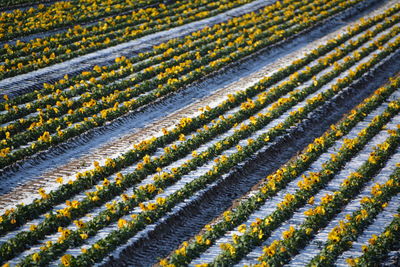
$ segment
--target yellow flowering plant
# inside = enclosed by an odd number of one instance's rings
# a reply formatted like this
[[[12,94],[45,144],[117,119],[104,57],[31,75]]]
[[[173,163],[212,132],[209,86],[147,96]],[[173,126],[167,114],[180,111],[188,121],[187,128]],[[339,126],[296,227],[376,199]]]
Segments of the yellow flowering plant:
[[[348,116],[346,120],[331,128],[331,130],[315,140],[314,144],[310,144],[304,152],[310,154],[310,157],[307,157],[307,162],[304,162],[301,155],[281,168],[275,173],[269,176],[267,180],[259,186],[258,192],[252,197],[239,205],[232,214],[232,220],[228,223],[222,221],[209,228],[202,236],[203,239],[209,239],[214,240],[226,231],[231,230],[233,226],[238,224],[248,216],[254,210],[271,196],[282,187],[281,183],[285,181],[289,181],[300,172],[309,166],[308,162],[314,160],[333,143],[331,142],[343,135],[343,131],[348,132],[355,123],[359,121],[360,115],[365,116],[369,113],[363,110],[373,108],[370,104],[379,105],[380,101],[375,101],[385,95],[383,89],[389,89],[386,87],[381,87],[372,96],[367,99],[355,109],[351,111],[352,116]],[[169,256],[169,262],[173,264],[185,264],[189,263],[193,256],[197,255],[209,247],[202,244],[192,244],[188,247],[191,257],[184,257],[174,254]],[[370,124],[371,129],[375,128],[377,123],[384,119],[385,122],[391,117],[381,116],[380,119],[374,120],[374,123]],[[270,216],[265,219],[265,225],[268,226],[274,221],[274,216]],[[275,255],[275,250],[265,248],[264,252],[270,256]],[[246,234],[246,226],[242,225],[237,229],[241,234]],[[309,235],[313,232],[312,228],[306,228],[306,234]],[[240,241],[240,237],[236,237],[233,242],[238,245]],[[311,206],[314,202],[314,197],[310,197],[308,201]],[[243,244],[237,248],[246,248],[247,246]],[[368,134],[367,128],[360,130]],[[264,199],[263,202],[255,201],[260,198]],[[322,172],[330,175],[334,174],[331,172]],[[254,232],[250,228],[249,233]],[[337,135],[337,132],[341,132],[342,134]],[[392,85],[396,84],[394,79]],[[328,197],[330,202],[332,197]],[[278,189],[275,185],[279,185]],[[239,252],[243,255],[244,252]]]

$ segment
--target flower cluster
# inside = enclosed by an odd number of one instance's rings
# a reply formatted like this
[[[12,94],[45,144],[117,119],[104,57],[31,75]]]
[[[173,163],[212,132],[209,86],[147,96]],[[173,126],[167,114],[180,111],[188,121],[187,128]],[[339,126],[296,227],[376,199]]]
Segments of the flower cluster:
[[[13,7],[28,4],[33,4],[39,2],[45,2],[41,0],[5,0],[0,3],[0,8],[9,7]]]
[[[290,217],[296,209],[307,203],[313,203],[313,199],[312,194],[331,179],[341,169],[336,166],[342,166],[346,161],[344,155],[349,158],[352,152],[354,156],[359,149],[345,145],[339,156],[335,156],[335,160],[336,168],[329,163],[324,164],[325,168],[317,173],[311,173],[307,176],[304,176],[302,181],[298,182],[299,190],[294,194],[286,194],[283,201],[277,204],[277,209],[267,217],[262,219],[256,219],[246,231],[245,225],[238,226],[238,231],[244,234],[240,236],[234,235],[230,246],[230,250],[226,250],[214,260],[213,265],[218,265],[231,264],[248,253],[250,249],[264,240],[269,236],[271,232],[285,220]],[[266,197],[273,195],[282,188],[282,173],[287,173],[288,176],[296,176],[301,170],[297,169],[297,164],[293,167],[290,165],[283,168],[273,175],[268,177],[268,183],[263,187],[254,195],[253,200],[242,204],[248,209],[251,204],[256,207],[264,202]],[[392,111],[392,116],[382,115],[361,132],[369,133],[363,139],[364,144],[375,134],[380,130],[384,123],[396,113]],[[308,161],[318,155],[318,149],[312,143],[307,149],[308,152],[300,156],[297,162]],[[270,247],[265,249],[266,253],[270,256],[276,254],[276,247],[277,243],[275,241]],[[293,235],[295,229],[291,229],[283,233],[285,240]],[[207,238],[207,240],[213,240],[216,234],[207,232],[203,238]],[[324,150],[324,143],[322,138],[315,141]],[[217,233],[221,231],[220,225],[217,225],[210,230],[218,229]],[[172,259],[176,261],[178,259],[182,260],[182,258],[173,254]],[[330,202],[331,198],[324,198],[322,202]],[[335,136],[341,130],[337,130],[337,132],[330,135],[331,138]],[[324,211],[323,209],[316,209],[316,213],[320,213]],[[235,218],[235,214],[231,214],[231,217]],[[190,255],[197,255],[191,251]],[[235,224],[231,225],[227,224],[231,227]],[[234,222],[239,224],[239,221]]]
[[[266,248],[263,255],[259,260],[271,265],[282,265],[299,252],[300,249],[322,228],[327,225],[334,216],[353,198],[354,198],[367,182],[378,172],[381,167],[395,151],[400,143],[400,128],[390,135],[382,144],[373,150],[370,155],[376,157],[376,161],[372,162],[369,160],[365,161],[361,167],[355,171],[343,182],[338,190],[328,196],[326,200],[321,200],[320,204],[313,207],[305,212],[306,217],[305,221],[294,230],[290,237],[275,241],[273,245],[276,249],[276,253],[272,254],[268,254]],[[331,249],[333,254],[328,257],[333,259],[338,255],[338,251],[349,245],[348,240],[345,242],[340,242],[342,236],[341,231],[348,228],[347,223],[342,223],[340,226],[335,228],[328,236],[330,248],[326,247],[327,251]],[[372,210],[378,208],[374,204],[373,207],[364,212],[362,207],[354,214],[360,222],[371,220],[369,213],[374,213]],[[393,189],[389,189],[381,200],[379,195],[373,196],[371,202],[377,202],[381,208],[387,198],[393,193]],[[322,256],[313,260],[319,261],[330,260],[321,255]],[[398,170],[390,177],[397,180]],[[340,243],[336,247],[335,243]]]
[[[20,9],[16,9],[10,12],[5,12],[0,14],[0,27],[2,30],[0,33],[0,40],[6,40],[34,33],[41,32],[61,27],[75,25],[73,24],[82,23],[108,16],[141,8],[157,3],[157,1],[127,1],[113,0],[105,2],[101,0],[79,0],[77,1],[60,1],[48,6],[40,4],[35,8],[33,6],[26,11]],[[119,19],[114,17],[113,20]],[[19,41],[18,45],[22,45]]]
[[[324,152],[334,144],[335,140],[339,139],[350,130],[371,111],[381,104],[398,86],[399,79],[393,80],[391,86],[378,89],[372,97],[368,98],[348,115],[345,120],[330,128],[330,130],[310,144],[302,154],[286,164],[276,172],[268,176],[265,181],[260,184],[256,190],[251,192],[252,196],[241,201],[233,210],[229,210],[229,221],[225,216],[217,222],[214,222],[212,226],[207,225],[205,229],[185,246],[186,254],[179,253],[181,248],[169,256],[169,258],[161,261],[163,266],[189,264],[191,260],[198,256],[213,244],[217,238],[236,227],[240,233],[246,234],[246,225],[237,226],[249,217],[249,216],[293,179],[301,173]],[[262,220],[256,220],[247,231],[253,237],[255,241],[259,240],[259,234],[263,240],[272,229],[270,225],[279,225],[279,221],[285,218],[294,211],[293,207],[299,204],[296,203],[292,204],[293,200],[300,198],[289,193],[283,202],[278,204],[279,208],[276,213],[270,216],[268,225],[269,229],[262,228]],[[385,123],[396,114],[395,110],[390,108],[375,118],[370,125],[360,131],[364,137],[367,133],[371,136],[380,131]],[[225,258],[229,255],[236,255],[231,253],[234,249],[236,253],[246,254],[245,248],[250,249],[250,243],[237,245],[246,238],[239,239],[236,234],[231,246],[229,252],[225,253]],[[311,180],[305,177],[304,182],[301,182],[300,188]],[[317,173],[311,176],[320,177]],[[390,117],[383,114],[391,114]],[[228,211],[223,214],[228,214]]]
[[[387,255],[392,249],[394,249],[400,237],[400,214],[394,214],[393,218],[390,224],[384,229],[380,235],[372,235],[367,244],[362,247],[363,251],[363,255],[357,258],[350,258],[346,259],[347,263],[351,266],[377,266]]]
[[[400,189],[400,164],[398,164],[397,168],[385,184],[380,184],[376,183],[371,190],[371,196],[364,197],[361,201],[361,207],[347,216],[345,220],[340,220],[328,235],[328,240],[321,252],[310,261],[309,266],[322,266],[332,264],[341,253],[351,247],[352,243],[367,226],[371,224],[378,214],[387,206],[387,202],[395,195],[399,193]],[[389,143],[382,143],[382,150],[389,149]],[[364,247],[364,251],[368,251],[368,248]]]
[[[251,0],[235,0],[205,1],[197,0],[176,3],[169,6],[162,4],[156,7],[151,7],[135,10],[130,13],[106,18],[91,26],[83,27],[79,25],[71,26],[66,32],[52,35],[45,38],[36,38],[26,43],[19,40],[15,45],[5,44],[0,51],[0,59],[4,62],[0,66],[0,79],[14,76],[67,60],[72,58],[132,40],[146,35],[165,30],[218,14],[225,11],[246,3]],[[8,38],[8,35],[21,35],[14,28],[22,29],[22,31],[44,31],[47,25],[36,27],[42,23],[28,20],[29,27],[14,26],[12,22],[9,23],[7,34],[1,38]],[[49,19],[50,28],[56,25],[50,15],[44,13],[43,18]],[[129,5],[143,6],[139,3],[131,4],[129,0],[126,7],[122,7],[119,2],[116,9],[127,9]],[[82,12],[81,3],[76,3],[77,12]],[[120,12],[111,7],[109,13],[114,14]],[[62,20],[67,24],[76,23],[72,21]],[[98,13],[101,18],[107,15],[102,12]],[[88,9],[92,9],[92,5],[88,3]],[[67,11],[66,16],[73,18]],[[73,8],[68,8],[73,14]],[[87,11],[90,15],[94,11]],[[110,9],[108,5],[104,9]]]

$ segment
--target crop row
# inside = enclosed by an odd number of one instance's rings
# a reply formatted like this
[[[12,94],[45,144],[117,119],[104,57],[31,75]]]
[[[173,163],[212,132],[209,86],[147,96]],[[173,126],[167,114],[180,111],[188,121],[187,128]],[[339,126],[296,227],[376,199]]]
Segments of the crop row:
[[[36,8],[32,7],[25,11],[20,9],[16,9],[10,12],[4,12],[0,14],[0,40],[6,40],[34,33],[50,30],[56,28],[74,25],[78,23],[82,23],[112,15],[147,7],[160,2],[155,0],[137,1],[133,2],[129,1],[117,0],[109,1],[105,2],[100,0],[86,1],[78,0],[80,1],[62,1],[46,6],[40,3]]]
[[[347,259],[348,266],[376,266],[383,260],[387,257],[388,253],[399,246],[400,228],[399,210],[397,210],[397,213],[393,215],[392,220],[388,226],[383,229],[382,233],[378,235],[373,234],[368,241],[368,244],[363,245],[363,253],[360,257],[356,258],[351,257]]]
[[[5,0],[1,2],[0,5],[1,8],[11,8],[16,6],[25,5],[33,5],[39,3],[43,3],[48,2],[45,0]]]
[[[76,57],[119,44],[147,35],[157,32],[163,31],[195,21],[216,15],[220,13],[246,3],[251,0],[241,0],[229,1],[225,0],[215,1],[199,1],[186,1],[168,6],[162,5],[153,8],[141,9],[132,12],[132,14],[107,18],[103,21],[99,21],[97,24],[85,27],[78,26],[73,28],[66,32],[57,34],[44,38],[36,38],[27,43],[19,42],[14,45],[5,44],[0,51],[2,63],[0,66],[0,79],[2,79],[29,72],[38,69]]]
[[[276,240],[264,249],[265,252],[259,261],[281,266],[299,252],[301,248],[310,241],[317,232],[328,224],[360,191],[377,173],[398,147],[398,131],[395,131],[370,154],[368,159],[346,179],[342,183],[339,189],[327,195],[321,200],[320,204],[313,207],[305,212],[306,218],[302,224],[297,227],[291,227],[289,231],[283,233],[282,239]],[[362,231],[363,227],[372,221],[379,213],[385,207],[385,203],[392,197],[398,193],[399,183],[399,169],[396,169],[384,185],[376,184],[372,187],[370,196],[362,199],[361,206],[343,221],[339,221],[339,225],[335,226],[333,230],[329,233],[328,238],[321,253],[314,258],[308,265],[327,266],[323,264],[332,264],[338,255],[352,245],[351,240],[347,236],[351,230],[351,238],[355,237]]]

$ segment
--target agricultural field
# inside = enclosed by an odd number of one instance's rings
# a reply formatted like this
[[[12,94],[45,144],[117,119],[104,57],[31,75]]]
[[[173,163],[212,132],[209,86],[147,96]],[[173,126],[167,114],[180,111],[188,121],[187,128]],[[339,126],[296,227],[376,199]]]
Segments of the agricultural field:
[[[0,266],[143,266],[166,267],[193,266],[201,267],[222,266],[400,266],[400,0],[212,0],[2,0],[0,7]]]

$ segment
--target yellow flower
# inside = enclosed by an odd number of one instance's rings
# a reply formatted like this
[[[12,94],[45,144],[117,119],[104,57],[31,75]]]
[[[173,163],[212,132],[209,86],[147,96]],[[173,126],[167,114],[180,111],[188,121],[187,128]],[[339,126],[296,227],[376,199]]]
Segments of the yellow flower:
[[[77,209],[79,207],[80,203],[79,201],[75,200],[71,202],[71,206],[72,208]]]
[[[323,215],[325,214],[325,208],[321,206],[319,206],[315,209],[315,213]]]
[[[333,231],[329,233],[328,238],[330,240],[336,243],[340,241],[340,237],[338,235],[336,231]]]
[[[168,265],[169,264],[167,259],[164,259],[160,260],[159,264],[164,267],[167,267]]]
[[[103,183],[104,186],[108,186],[110,183],[110,181],[106,178],[104,178]]]
[[[124,178],[124,177],[122,173],[118,172],[119,173],[116,173],[117,178],[121,179],[122,181]]]
[[[326,204],[332,201],[333,199],[333,195],[326,194],[325,196],[321,198],[321,202],[322,204]]]
[[[304,215],[309,216],[313,216],[315,214],[313,209],[310,209],[306,211],[305,210]]]
[[[65,255],[61,257],[61,263],[65,266],[70,266],[71,262],[71,260],[72,256],[69,254],[65,254]]]
[[[93,164],[95,168],[101,167],[100,166],[100,165],[98,161],[94,161]]]
[[[231,219],[231,213],[233,212],[229,211],[225,211],[223,214],[225,222],[226,221],[230,221]]]
[[[368,243],[372,245],[374,245],[376,242],[378,238],[377,235],[373,234],[371,238],[369,239]]]
[[[121,194],[121,197],[124,202],[128,201],[129,200],[129,196],[126,194]]]
[[[52,138],[50,135],[51,134],[47,131],[45,131],[42,136],[41,135],[38,139],[38,141],[46,142],[50,142]]]
[[[157,204],[160,205],[164,205],[166,201],[166,199],[162,197],[160,197],[156,199]]]
[[[288,231],[284,231],[282,234],[283,239],[287,239],[290,238],[293,234],[295,230],[296,229],[292,226],[291,225]]]
[[[149,208],[147,209],[151,211],[156,209],[157,208],[157,204],[153,203],[149,203],[147,207]]]
[[[182,246],[182,247],[176,250],[175,249],[175,253],[179,255],[186,256],[186,246]]]
[[[356,266],[359,261],[359,260],[358,258],[352,259],[354,258],[348,258],[347,257],[346,262],[349,266]]]
[[[87,239],[88,237],[89,236],[85,233],[81,234],[80,233],[80,237],[83,239]]]
[[[241,233],[245,233],[246,229],[246,225],[244,224],[243,224],[238,227],[238,231]]]
[[[235,234],[233,234],[232,237],[233,243],[236,244],[239,242],[239,236]]]
[[[370,162],[372,164],[377,164],[377,163],[380,158],[379,156],[372,155],[368,158],[368,162]]]
[[[40,260],[40,256],[39,253],[34,253],[32,256],[32,258],[34,262],[38,262]]]
[[[85,225],[83,221],[79,220],[75,220],[74,223],[78,228],[81,228]]]
[[[202,242],[204,241],[202,236],[200,235],[196,235],[195,237],[196,243],[200,244],[204,243]]]
[[[118,226],[119,228],[123,228],[123,227],[127,226],[127,221],[123,219],[119,219],[118,222]]]
[[[149,155],[145,155],[143,158],[143,162],[146,164],[150,163],[151,159]]]
[[[263,238],[264,234],[262,231],[263,230],[260,230],[258,236],[259,239],[261,240]]]
[[[276,251],[276,246],[273,242],[273,244],[269,245],[271,246],[265,247],[263,249],[264,254],[270,256],[270,257],[274,255],[275,255]]]
[[[49,198],[48,194],[46,194],[45,190],[43,188],[39,188],[38,191],[42,198],[44,199],[48,199]]]

